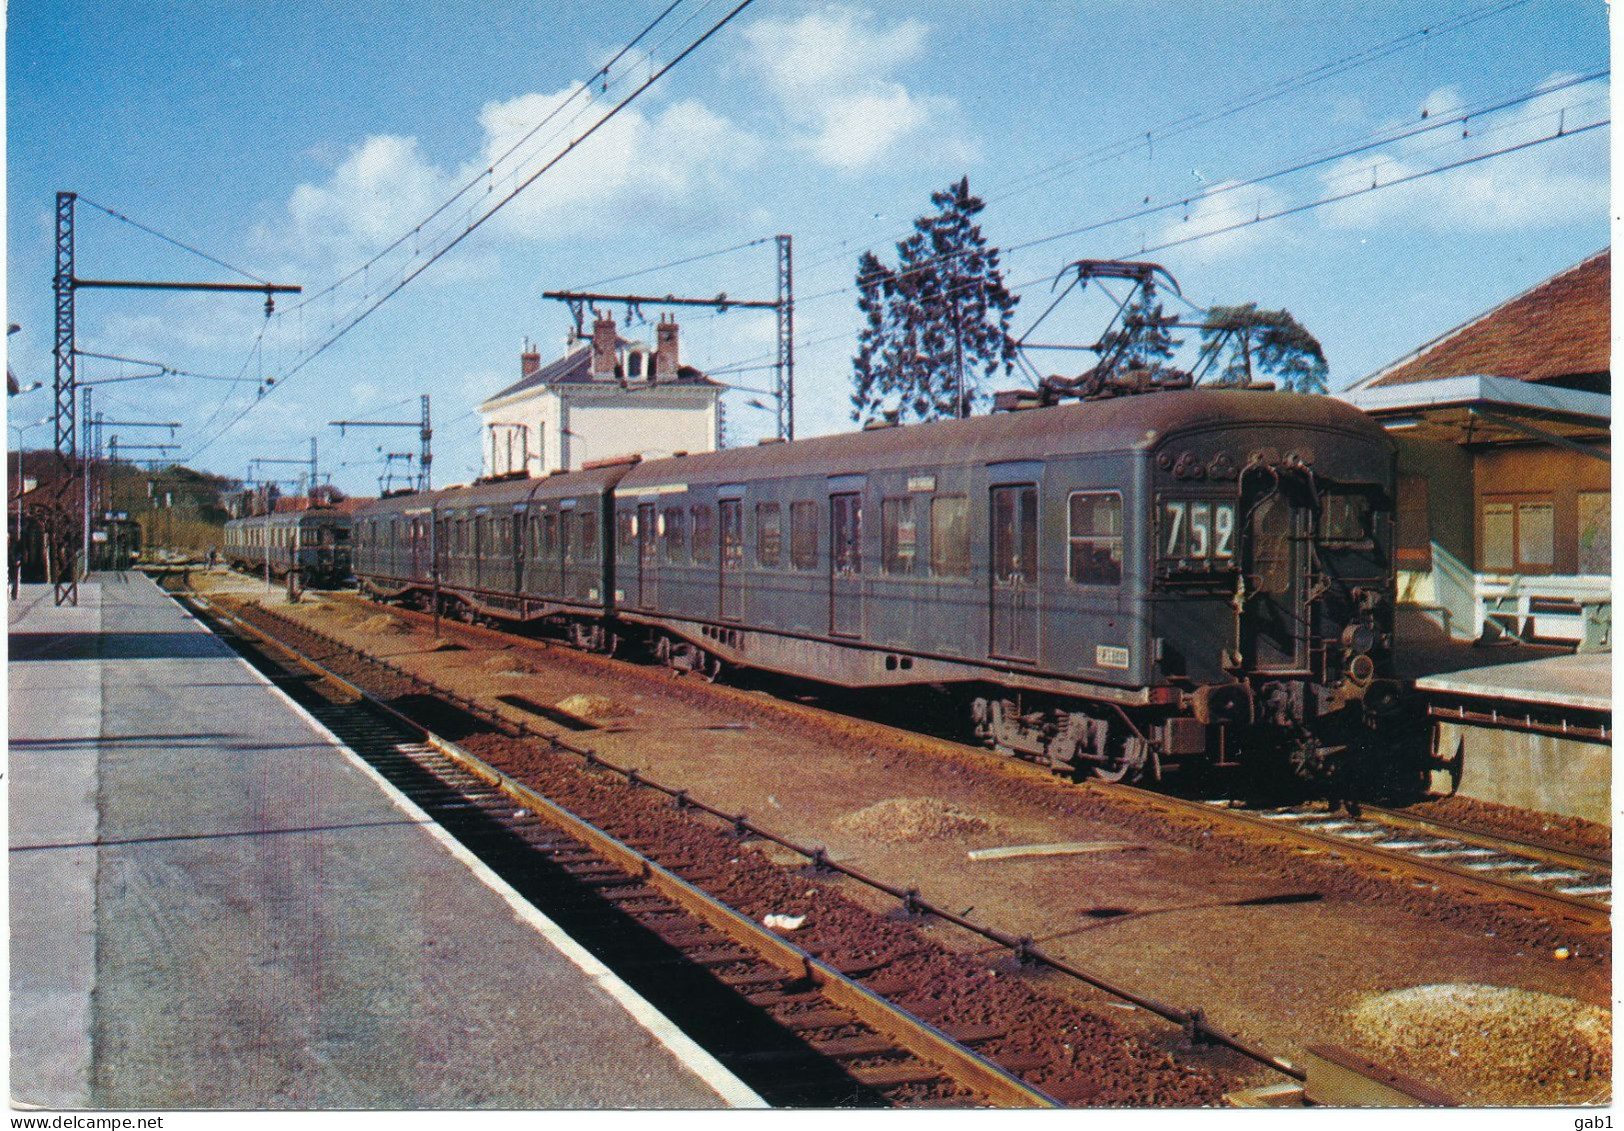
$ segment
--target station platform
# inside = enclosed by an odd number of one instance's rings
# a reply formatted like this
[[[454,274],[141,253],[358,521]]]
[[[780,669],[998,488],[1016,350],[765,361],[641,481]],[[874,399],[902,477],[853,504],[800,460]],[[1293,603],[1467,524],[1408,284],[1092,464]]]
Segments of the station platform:
[[[1446,672],[1417,679],[1414,688],[1426,701],[1438,753],[1452,768],[1453,790],[1467,797],[1611,825],[1612,718],[1610,653],[1567,654]]]
[[[13,1105],[63,1109],[689,1109],[762,1105],[758,1097],[427,820],[425,816],[144,576],[112,573],[82,583],[78,607],[55,607],[49,586],[26,586],[10,606],[9,793],[11,1096]]]

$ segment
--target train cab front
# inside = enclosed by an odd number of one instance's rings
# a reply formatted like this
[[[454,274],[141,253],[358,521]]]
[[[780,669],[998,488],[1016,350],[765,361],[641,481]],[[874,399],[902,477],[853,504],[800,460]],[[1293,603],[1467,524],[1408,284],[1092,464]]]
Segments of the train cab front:
[[[1290,776],[1332,793],[1350,788],[1349,778],[1373,765],[1395,724],[1401,701],[1391,665],[1394,595],[1392,466],[1382,450],[1333,439],[1321,457],[1304,442],[1285,449],[1259,445],[1231,464],[1208,460],[1199,479],[1175,461],[1161,470],[1174,482],[1158,492],[1155,575],[1160,640],[1179,640],[1179,647],[1165,647],[1164,671],[1183,694],[1187,718],[1168,721],[1162,743],[1171,757],[1203,750],[1208,760],[1244,764],[1268,781]]]

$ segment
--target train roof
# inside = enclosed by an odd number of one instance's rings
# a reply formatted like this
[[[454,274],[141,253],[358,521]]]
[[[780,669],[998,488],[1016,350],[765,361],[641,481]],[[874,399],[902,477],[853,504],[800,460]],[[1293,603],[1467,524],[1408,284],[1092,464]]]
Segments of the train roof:
[[[780,444],[734,449],[642,463],[627,473],[621,485],[627,490],[673,482],[714,483],[807,474],[834,475],[937,463],[947,451],[955,462],[986,463],[1093,453],[1125,452],[1150,448],[1172,434],[1229,425],[1276,425],[1350,433],[1390,448],[1391,440],[1373,418],[1332,397],[1257,390],[1195,388],[1127,396],[949,421],[857,431]]]
[[[536,478],[520,478],[444,489],[427,493],[401,493],[370,502],[354,512],[358,519],[375,515],[411,513],[433,506],[439,508],[496,507],[516,505],[528,502],[600,495],[612,489],[627,472],[631,464],[626,463]]]
[[[346,526],[352,524],[352,517],[349,513],[326,507],[299,510],[249,516],[228,520],[226,526],[278,526],[301,525],[308,521],[327,521]]]

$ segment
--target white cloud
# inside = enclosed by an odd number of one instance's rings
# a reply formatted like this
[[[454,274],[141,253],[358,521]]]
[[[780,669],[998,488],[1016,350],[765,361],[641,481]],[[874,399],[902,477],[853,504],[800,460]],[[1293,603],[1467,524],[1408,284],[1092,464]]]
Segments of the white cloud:
[[[344,250],[354,245],[375,246],[395,238],[412,219],[424,215],[449,193],[449,177],[426,159],[415,138],[376,134],[353,148],[324,185],[299,184],[287,204],[294,242],[312,254]]]
[[[1447,124],[1409,138],[1382,152],[1341,161],[1322,174],[1321,189],[1327,195],[1353,192],[1374,184],[1391,186],[1354,196],[1320,211],[1323,224],[1339,229],[1408,228],[1447,232],[1470,231],[1505,232],[1563,226],[1578,218],[1603,216],[1609,197],[1606,130],[1598,130],[1576,138],[1552,141],[1402,184],[1394,183],[1438,167],[1547,136],[1561,128],[1568,132],[1607,117],[1607,92],[1604,84],[1586,83],[1546,94],[1512,110]],[[1460,113],[1466,103],[1457,89],[1443,88],[1431,93],[1422,105],[1431,120]],[[1567,78],[1555,74],[1543,84],[1547,88]]]
[[[739,173],[757,163],[762,147],[759,140],[696,100],[674,102],[650,118],[633,108],[621,112],[506,208],[499,220],[509,232],[531,238],[554,239],[652,222],[689,223],[705,218]],[[554,154],[601,110],[592,109],[587,119],[562,127],[573,106],[509,157],[501,156],[570,97],[570,90],[550,95],[527,94],[506,102],[488,104],[479,117],[486,136],[483,164],[464,170],[468,176],[490,166],[496,193],[508,192],[549,155]],[[559,129],[569,132],[553,140]]]
[[[290,223],[285,233],[262,232],[260,243],[344,268],[390,244],[471,181],[472,188],[377,267],[382,277],[464,227],[518,187],[603,114],[610,104],[583,99],[577,86],[552,93],[531,93],[484,105],[478,118],[483,137],[478,156],[452,170],[430,161],[415,138],[376,134],[351,149],[323,182],[299,184],[286,204]],[[554,240],[637,225],[690,223],[706,219],[726,195],[737,173],[758,161],[761,142],[695,100],[670,104],[651,116],[632,108],[622,111],[503,208],[491,221],[493,229],[516,238]]]
[[[934,130],[936,151],[956,161],[974,156],[975,146],[954,135],[951,125],[958,106],[950,97],[914,93],[892,77],[894,72],[924,56],[927,26],[911,18],[885,29],[877,25],[872,12],[839,5],[831,5],[795,20],[764,19],[748,27],[744,33],[752,48],[747,62],[781,104],[786,116],[802,131],[794,141],[824,165],[850,172],[872,167],[895,153],[904,142]]]

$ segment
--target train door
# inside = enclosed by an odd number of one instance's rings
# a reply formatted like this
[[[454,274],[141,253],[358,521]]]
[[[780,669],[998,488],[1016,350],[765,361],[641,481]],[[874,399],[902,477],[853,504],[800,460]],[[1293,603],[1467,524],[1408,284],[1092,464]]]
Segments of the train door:
[[[1308,665],[1308,644],[1306,594],[1304,581],[1310,499],[1295,499],[1296,485],[1287,479],[1242,499],[1247,516],[1244,570],[1249,581],[1248,614],[1242,622],[1240,647],[1257,671],[1304,671]]]
[[[559,511],[557,518],[558,539],[557,554],[558,582],[555,590],[560,597],[567,599],[575,597],[575,571],[574,567],[575,553],[574,549],[575,543],[573,527],[576,521],[573,502]]]
[[[843,493],[830,496],[830,563],[831,575],[830,598],[830,632],[835,635],[858,637],[862,631],[861,574],[861,495],[856,493]]]
[[[991,487],[990,503],[990,654],[996,658],[1030,661],[1037,657],[1038,523],[1037,487],[1032,483]]]
[[[516,595],[524,591],[524,578],[526,535],[526,510],[522,508],[515,508],[510,518],[509,546],[512,559],[512,592]]]
[[[720,617],[729,620],[738,620],[742,618],[743,588],[744,541],[742,501],[738,499],[724,499],[719,501],[720,559]]]
[[[655,505],[651,503],[640,503],[637,509],[638,571],[639,584],[638,605],[645,609],[651,609],[658,605],[658,525]]]

